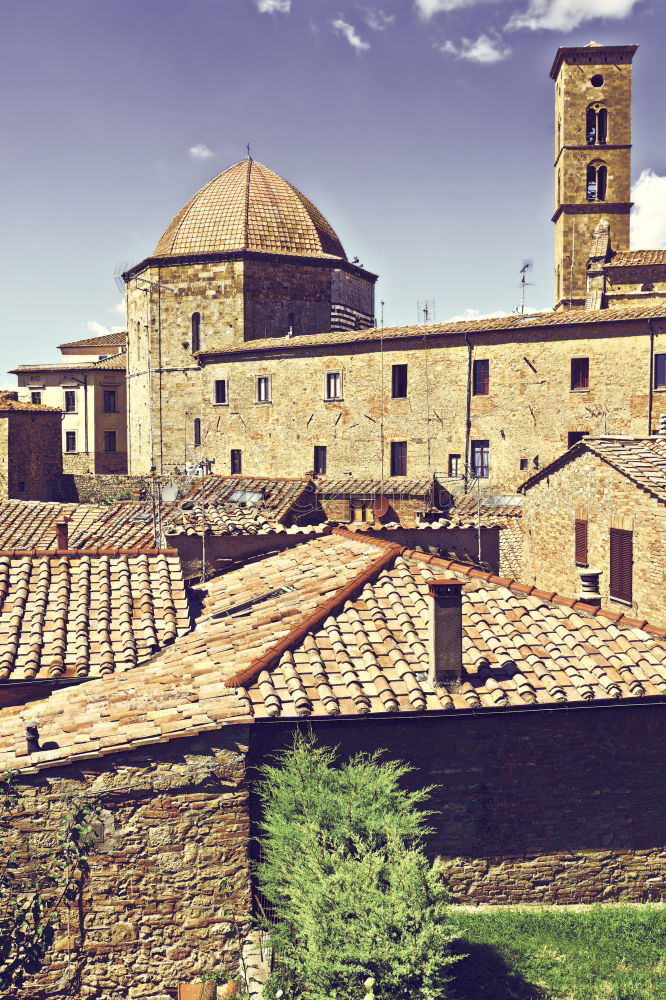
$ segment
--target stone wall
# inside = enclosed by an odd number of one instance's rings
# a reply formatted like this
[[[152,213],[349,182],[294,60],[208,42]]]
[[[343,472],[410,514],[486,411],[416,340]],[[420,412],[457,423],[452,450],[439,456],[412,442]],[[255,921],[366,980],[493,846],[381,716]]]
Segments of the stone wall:
[[[628,478],[588,451],[584,451],[580,456],[556,469],[525,492],[523,507],[524,532],[523,581],[544,590],[576,595],[580,593],[580,581],[574,558],[574,523],[577,518],[588,521],[588,566],[601,570],[600,587],[602,606],[662,626],[666,625],[664,606],[664,567],[666,563],[666,505],[635,485]],[[610,527],[633,531],[633,601],[630,612],[626,603],[610,598]]]
[[[59,412],[30,412],[17,410],[1,414],[0,422],[4,428],[2,435],[4,442],[0,464],[0,486],[3,490],[3,496],[9,499],[39,500],[46,501],[58,498],[62,473],[61,416]]]
[[[204,969],[238,973],[238,945],[229,914],[232,907],[241,926],[250,909],[247,788],[245,776],[246,727],[234,726],[207,738],[180,740],[20,778],[20,805],[13,827],[24,863],[28,852],[33,866],[50,851],[68,798],[83,793],[98,796],[103,806],[89,877],[83,889],[80,912],[76,901],[63,914],[62,924],[46,967],[13,996],[15,1000],[41,1000],[70,997],[100,1000],[115,998],[162,1000],[173,997],[179,982],[192,982]]]
[[[417,786],[433,785],[430,851],[450,862],[449,878],[459,903],[589,903],[614,900],[637,901],[666,900],[666,838],[663,822],[666,800],[663,778],[663,741],[666,728],[666,705],[615,705],[611,707],[587,705],[546,710],[457,713],[402,719],[356,719],[354,723],[312,719],[312,727],[319,740],[346,753],[386,748],[388,758],[406,760],[416,768],[408,782]],[[251,733],[251,766],[292,740],[292,724],[256,724]],[[256,822],[259,804],[253,797],[252,812]]]

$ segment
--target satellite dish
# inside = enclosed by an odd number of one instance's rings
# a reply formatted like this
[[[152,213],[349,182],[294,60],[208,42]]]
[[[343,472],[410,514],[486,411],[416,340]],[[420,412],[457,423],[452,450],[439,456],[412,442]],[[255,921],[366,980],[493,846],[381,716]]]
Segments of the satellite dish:
[[[178,497],[179,488],[177,483],[173,479],[161,484],[160,491],[160,499],[164,502],[170,502],[175,501]]]
[[[379,496],[374,499],[372,503],[372,509],[375,516],[380,517],[384,516],[388,512],[389,506],[389,500],[384,496]]]

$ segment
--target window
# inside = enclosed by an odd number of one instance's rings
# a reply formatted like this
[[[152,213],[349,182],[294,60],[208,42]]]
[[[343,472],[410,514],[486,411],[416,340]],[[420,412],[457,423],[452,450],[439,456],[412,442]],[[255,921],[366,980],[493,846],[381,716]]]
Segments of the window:
[[[228,404],[227,382],[226,378],[221,380],[215,380],[215,392],[214,399],[216,405]]]
[[[338,400],[342,399],[342,373],[338,371],[332,371],[325,374],[325,400]]]
[[[632,588],[633,536],[631,531],[611,528],[610,533],[610,597],[631,604],[632,600]]]
[[[116,452],[116,431],[104,431],[104,451],[108,453],[111,452]]]
[[[607,189],[607,166],[594,163],[588,165],[586,179],[586,195],[587,201],[605,201]]]
[[[374,509],[371,501],[365,500],[358,498],[350,498],[350,521],[358,523],[374,522]]]
[[[647,282],[643,284],[642,283],[640,291],[643,292],[654,292],[654,283],[650,282]]]
[[[42,400],[42,395],[41,391],[31,391],[31,404],[41,404]]]
[[[590,83],[593,87],[598,88],[602,86],[604,82],[604,77],[600,74],[596,74],[591,77]]]
[[[586,114],[586,136],[588,145],[604,145],[607,141],[607,126],[608,118],[607,109],[597,106],[588,107]]]
[[[230,456],[230,470],[232,475],[240,475],[242,470],[242,451],[239,449],[231,449]]]
[[[195,447],[200,446],[201,444],[201,422],[200,418],[195,418],[193,425],[193,443]]]
[[[117,412],[117,405],[116,390],[105,389],[103,392],[103,406],[104,412],[111,413]]]
[[[392,398],[407,398],[407,388],[408,368],[407,364],[394,364],[392,367]]]
[[[473,395],[485,395],[489,394],[489,360],[475,360],[473,363]]]
[[[449,454],[448,459],[448,477],[460,477],[460,454]]]
[[[327,450],[325,446],[314,446],[314,475],[326,475],[326,462],[327,456],[326,454]]]
[[[391,442],[390,447],[390,476],[405,476],[407,473],[407,442],[402,441],[398,442]]]
[[[520,471],[524,471],[528,469],[528,459],[526,458],[520,458],[519,463],[519,465]]]
[[[571,391],[589,389],[589,358],[571,358]]]
[[[76,390],[65,390],[64,393],[65,412],[76,412]]]
[[[65,436],[65,448],[66,452],[76,452],[76,431],[66,431]]]
[[[574,528],[575,526],[575,548],[574,557],[577,564],[586,566],[588,563],[588,521],[583,519],[575,519]]]
[[[569,431],[567,437],[567,447],[571,448],[589,434],[589,431]]]
[[[196,354],[200,349],[200,327],[201,317],[199,312],[194,312],[191,317],[191,352]]]
[[[261,403],[271,403],[271,376],[267,375],[265,376],[258,376],[256,380],[256,402]]]
[[[292,312],[288,314],[288,335],[293,335],[295,332],[295,314]]]
[[[656,354],[654,357],[654,388],[666,388],[666,354]]]
[[[19,481],[18,486],[18,492],[20,493],[24,493],[25,491],[25,481]]]
[[[472,467],[472,474],[478,478],[489,478],[489,440],[474,440],[471,445]]]

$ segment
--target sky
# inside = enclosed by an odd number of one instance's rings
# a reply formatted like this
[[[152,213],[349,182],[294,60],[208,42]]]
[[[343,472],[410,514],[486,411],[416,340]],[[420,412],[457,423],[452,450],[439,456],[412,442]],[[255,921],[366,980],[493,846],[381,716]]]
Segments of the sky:
[[[209,179],[244,157],[249,141],[252,155],[292,183],[316,204],[338,233],[349,256],[377,274],[377,317],[383,300],[385,325],[416,323],[418,303],[430,303],[430,320],[510,313],[520,304],[520,267],[530,259],[527,309],[552,307],[553,243],[553,85],[548,73],[560,45],[639,43],[634,63],[633,247],[666,247],[666,77],[662,71],[666,8],[662,0],[378,0],[126,0],[3,0],[0,44],[2,225],[0,229],[0,374],[17,364],[58,360],[58,343],[124,327],[123,303],[113,275],[149,255],[174,214]]]

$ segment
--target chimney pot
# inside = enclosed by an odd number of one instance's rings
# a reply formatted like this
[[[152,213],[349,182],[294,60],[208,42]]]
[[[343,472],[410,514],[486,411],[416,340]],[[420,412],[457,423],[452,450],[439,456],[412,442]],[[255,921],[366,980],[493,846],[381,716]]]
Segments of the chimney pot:
[[[430,601],[430,668],[431,678],[434,684],[455,691],[460,685],[462,674],[462,582],[454,578],[436,578],[428,582]]]
[[[599,581],[602,570],[587,567],[578,569],[581,585],[581,589],[578,595],[578,599],[583,602],[597,607],[601,607],[601,595],[599,591]]]
[[[63,517],[57,519],[54,523],[54,527],[56,531],[56,545],[57,551],[66,551],[68,548],[68,526],[69,518]]]
[[[37,724],[27,724],[25,730],[28,756],[39,751],[39,736]]]

